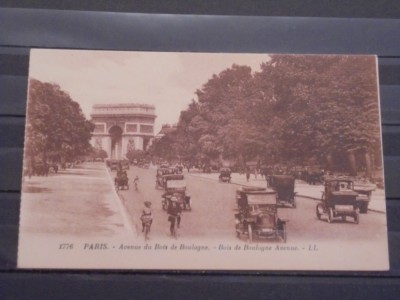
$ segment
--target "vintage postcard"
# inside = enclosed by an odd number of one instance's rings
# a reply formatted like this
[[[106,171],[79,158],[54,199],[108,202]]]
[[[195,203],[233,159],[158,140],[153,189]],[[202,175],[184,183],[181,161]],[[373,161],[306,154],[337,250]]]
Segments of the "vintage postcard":
[[[389,262],[381,135],[377,57],[370,55],[298,55],[264,54],[129,52],[33,49],[30,54],[29,87],[27,107],[18,257],[18,268],[170,270],[342,270],[388,270]]]

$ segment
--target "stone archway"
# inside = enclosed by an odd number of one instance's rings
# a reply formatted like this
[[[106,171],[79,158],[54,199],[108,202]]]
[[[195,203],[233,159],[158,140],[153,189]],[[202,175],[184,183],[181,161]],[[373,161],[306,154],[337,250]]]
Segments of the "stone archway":
[[[111,142],[111,149],[110,154],[111,152],[110,158],[113,159],[121,159],[122,157],[122,135],[123,131],[120,126],[115,125],[110,128],[109,131]]]
[[[150,137],[144,137],[143,140],[143,149],[144,151],[148,150],[148,149],[150,142]]]

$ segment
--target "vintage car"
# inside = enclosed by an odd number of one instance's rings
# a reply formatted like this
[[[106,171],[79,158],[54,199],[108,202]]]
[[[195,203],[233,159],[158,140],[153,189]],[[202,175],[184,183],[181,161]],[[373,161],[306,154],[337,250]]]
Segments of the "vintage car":
[[[165,182],[165,191],[162,197],[162,206],[163,210],[167,210],[168,207],[172,197],[175,197],[177,202],[181,207],[181,209],[186,210],[191,210],[191,197],[186,194],[186,182],[183,178],[183,175],[165,175],[170,178]]]
[[[173,174],[173,173],[169,167],[159,167],[156,172],[156,179],[155,188],[158,189],[164,189],[165,179],[164,181],[164,176],[167,175]]]
[[[118,171],[117,175],[114,180],[114,182],[116,190],[129,189],[129,180],[127,175],[126,172],[122,171]]]
[[[324,191],[321,198],[321,203],[317,204],[316,209],[316,215],[319,220],[323,214],[327,215],[327,221],[330,223],[334,221],[334,219],[340,217],[342,221],[345,221],[347,216],[353,218],[355,224],[359,224],[359,208],[357,202],[358,193],[354,191],[353,181],[351,179],[341,178],[325,178],[325,184]]]
[[[276,192],[262,188],[244,187],[236,191],[236,198],[238,209],[238,213],[235,214],[235,229],[237,237],[245,236],[250,243],[256,239],[279,240],[286,243],[287,232],[286,234],[286,222],[278,217],[278,214],[276,202]]]
[[[129,170],[130,166],[130,164],[129,160],[120,160],[119,162],[122,169],[125,170]]]
[[[177,164],[179,165],[177,165],[173,168],[175,168],[175,173],[178,174],[182,174],[183,172],[183,165]]]
[[[119,161],[117,160],[112,160],[110,161],[109,162],[109,167],[111,171],[115,171],[119,169],[120,165]]]
[[[305,167],[305,171],[303,173],[303,180],[304,180],[309,184],[313,185],[321,183],[323,183],[324,179],[324,168],[323,170],[322,166],[314,165],[316,166],[309,166]]]
[[[296,202],[295,195],[296,197],[296,192],[294,192],[295,186],[295,179],[293,176],[287,175],[272,175],[271,178],[270,186],[277,192],[276,201],[278,205],[282,205],[283,206],[287,204],[291,205],[291,207],[296,208]]]
[[[219,178],[219,182],[229,182],[230,184],[231,180],[231,169],[229,168],[221,168],[220,171]]]
[[[162,186],[165,191],[167,189],[167,185],[168,181],[179,181],[179,180],[183,181],[184,179],[184,175],[182,174],[174,174],[168,173],[162,176]]]
[[[371,195],[372,193],[376,188],[377,187],[373,184],[365,182],[364,183],[358,182],[354,182],[354,191],[358,193],[357,200],[357,204],[360,210],[361,211],[359,212],[364,214],[368,212],[369,203],[371,199]]]
[[[137,166],[141,168],[148,169],[150,166],[150,161],[149,161],[145,159],[140,159],[137,165]]]

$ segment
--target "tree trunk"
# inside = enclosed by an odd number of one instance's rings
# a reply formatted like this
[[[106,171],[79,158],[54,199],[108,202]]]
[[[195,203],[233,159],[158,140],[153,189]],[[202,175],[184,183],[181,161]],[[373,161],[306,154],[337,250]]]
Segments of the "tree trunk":
[[[45,149],[42,154],[43,164],[46,165],[47,163],[47,152]]]
[[[326,159],[328,167],[329,172],[330,171],[333,171],[334,167],[333,158],[332,153],[331,155],[330,153],[326,155]]]
[[[375,161],[375,155],[373,154],[370,155],[371,161],[371,179],[374,179],[375,177],[376,164]]]
[[[369,153],[367,151],[365,154],[366,173],[366,177],[370,178],[371,179],[372,175],[371,177],[372,172],[371,165],[371,157]]]
[[[349,151],[348,154],[348,159],[350,171],[350,175],[352,176],[356,176],[357,174],[356,162],[355,155],[353,151]]]

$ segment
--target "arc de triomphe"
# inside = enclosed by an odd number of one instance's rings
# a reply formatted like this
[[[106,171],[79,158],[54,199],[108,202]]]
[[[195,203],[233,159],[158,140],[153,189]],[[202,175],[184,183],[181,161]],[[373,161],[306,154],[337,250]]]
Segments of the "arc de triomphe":
[[[143,104],[125,103],[127,104],[99,104],[93,105],[91,114],[92,122],[96,125],[92,136],[91,143],[95,148],[101,148],[107,152],[108,158],[115,159],[121,159],[125,158],[126,154],[130,149],[141,150],[146,150],[151,144],[154,137],[155,106],[151,105]]]

